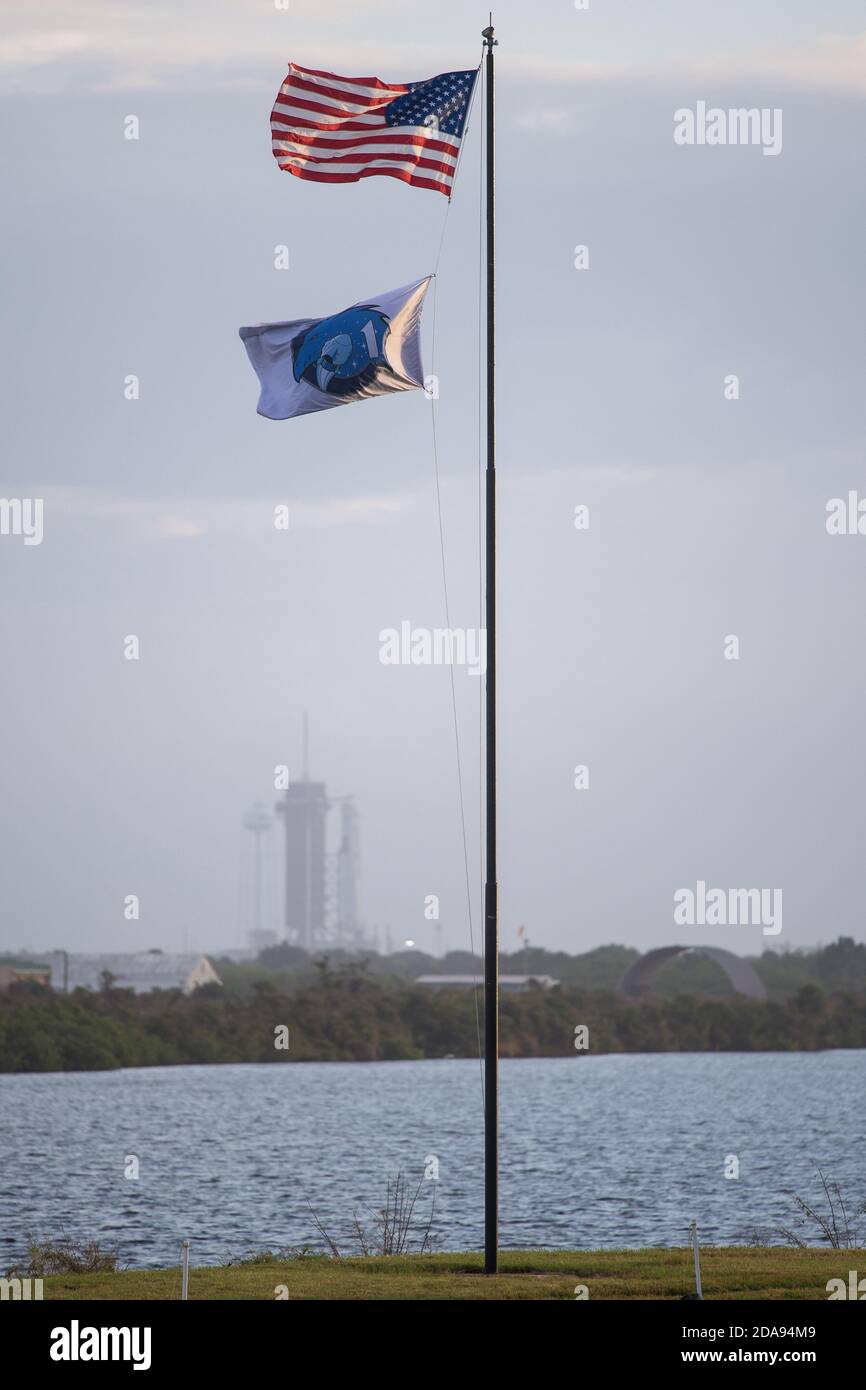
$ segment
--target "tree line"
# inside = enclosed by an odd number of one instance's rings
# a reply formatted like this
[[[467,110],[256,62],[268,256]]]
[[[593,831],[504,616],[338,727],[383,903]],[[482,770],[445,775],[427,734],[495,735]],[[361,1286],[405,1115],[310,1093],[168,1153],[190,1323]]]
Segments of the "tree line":
[[[813,950],[764,950],[761,954],[746,956],[764,983],[769,999],[786,1000],[807,984],[817,984],[825,993],[866,991],[866,945],[842,935],[835,941]],[[611,943],[577,955],[530,946],[513,953],[502,952],[499,960],[502,973],[550,975],[566,987],[587,990],[616,990],[628,968],[641,957],[639,950]],[[250,992],[257,982],[268,980],[288,990],[316,973],[316,957],[297,947],[285,943],[263,950],[256,961],[239,964],[215,957],[215,966],[229,992]],[[483,974],[480,960],[465,951],[452,951],[438,958],[412,947],[387,954],[368,952],[361,957],[334,950],[329,953],[331,965],[350,964],[362,959],[369,972],[378,976],[396,976],[407,981],[424,974]],[[734,992],[721,967],[710,960],[690,954],[672,958],[653,975],[652,994],[671,999],[687,993],[708,997],[733,997]],[[708,944],[730,944],[716,939]]]
[[[371,1061],[478,1056],[477,1006],[471,990],[433,991],[398,978],[375,975],[361,961],[335,966],[325,959],[292,990],[260,980],[246,993],[231,993],[211,984],[186,997],[176,989],[141,995],[117,988],[61,994],[34,983],[19,983],[0,993],[0,1071],[37,1072],[187,1064],[326,1061]],[[828,993],[816,984],[806,984],[784,1001],[755,1002],[739,996],[626,999],[612,990],[585,990],[566,986],[501,996],[501,1050],[503,1057],[576,1057],[621,1052],[783,1051],[866,1047],[866,991]]]

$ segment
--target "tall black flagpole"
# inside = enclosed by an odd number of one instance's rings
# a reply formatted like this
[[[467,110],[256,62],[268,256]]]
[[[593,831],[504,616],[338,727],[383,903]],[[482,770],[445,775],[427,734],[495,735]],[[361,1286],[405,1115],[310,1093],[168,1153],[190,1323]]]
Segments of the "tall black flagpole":
[[[486,49],[486,278],[487,350],[486,400],[487,409],[486,514],[486,629],[487,639],[486,698],[486,865],[484,899],[485,999],[485,1274],[495,1274],[498,1267],[498,951],[497,825],[496,820],[496,673],[495,430],[495,251],[494,190],[495,186],[494,103],[494,31],[492,23],[483,32]]]

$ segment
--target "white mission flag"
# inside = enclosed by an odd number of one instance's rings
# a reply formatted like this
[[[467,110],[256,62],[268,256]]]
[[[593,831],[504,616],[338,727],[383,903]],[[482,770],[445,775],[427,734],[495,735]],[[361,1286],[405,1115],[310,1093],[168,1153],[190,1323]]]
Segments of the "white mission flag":
[[[305,319],[240,328],[239,333],[261,386],[257,413],[272,419],[285,419],[376,396],[424,387],[420,345],[420,322],[424,298],[432,277],[428,276],[415,283],[357,304],[324,319]]]

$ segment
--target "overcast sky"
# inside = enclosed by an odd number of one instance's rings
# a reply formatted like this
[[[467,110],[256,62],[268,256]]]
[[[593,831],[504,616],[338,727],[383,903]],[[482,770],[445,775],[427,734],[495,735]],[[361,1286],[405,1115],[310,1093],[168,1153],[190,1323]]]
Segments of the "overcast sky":
[[[431,271],[448,207],[442,196],[383,178],[329,188],[281,175],[271,155],[267,117],[288,63],[401,82],[477,64],[486,9],[457,0],[290,0],[287,12],[264,0],[6,4],[0,50],[5,328],[2,340],[3,497],[44,498],[43,544],[0,535],[4,727],[0,947],[109,949],[237,946],[243,810],[256,798],[272,806],[274,765],[299,773],[301,711],[310,710],[312,771],[335,793],[355,792],[361,819],[364,920],[427,949],[437,942],[423,899],[438,894],[446,946],[469,944],[448,671],[379,663],[380,629],[445,626],[429,400],[416,391],[278,424],[256,416],[257,385],[236,332],[241,324],[327,314]],[[505,3],[496,6],[498,72],[501,908],[504,947],[522,924],[533,943],[578,952],[613,940],[644,948],[685,938],[748,952],[866,934],[862,905],[865,536],[828,536],[826,501],[866,487],[863,457],[863,175],[866,21],[854,0],[683,0]],[[479,113],[476,109],[448,218],[438,284],[436,362],[425,322],[426,366],[440,377],[437,426],[452,624],[477,628]],[[702,879],[714,887],[783,889],[784,928],[673,926],[673,893]],[[701,102],[782,110],[783,149],[675,145],[674,112]],[[480,680],[456,670],[477,940]],[[125,895],[140,896],[141,920],[124,920]],[[274,246],[289,246],[290,269],[274,270]],[[273,528],[278,504],[290,506],[289,532]],[[589,246],[589,270],[574,269],[574,246]],[[123,398],[128,374],[140,377],[140,400]],[[589,767],[589,790],[574,789],[575,765]],[[589,530],[573,527],[576,505],[589,506]],[[129,634],[140,638],[140,660],[123,658]],[[126,116],[138,116],[140,140],[124,139]],[[739,376],[740,399],[724,398],[728,375]],[[739,637],[739,660],[724,658],[728,636]]]

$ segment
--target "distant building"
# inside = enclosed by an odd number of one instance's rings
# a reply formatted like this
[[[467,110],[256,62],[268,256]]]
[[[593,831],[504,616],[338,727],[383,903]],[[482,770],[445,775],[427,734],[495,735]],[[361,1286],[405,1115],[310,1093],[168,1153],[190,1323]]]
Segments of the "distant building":
[[[67,993],[79,987],[96,991],[105,987],[106,978],[114,988],[130,989],[137,994],[147,993],[157,989],[179,989],[188,994],[206,984],[223,984],[206,955],[193,953],[171,954],[156,949],[137,953],[86,954],[58,952],[51,955],[51,985],[56,990]]]
[[[651,950],[634,962],[626,972],[619,986],[621,992],[628,997],[639,998],[650,994],[652,977],[661,967],[674,958],[684,955],[691,955],[711,960],[723,970],[735,992],[756,1000],[766,1001],[767,995],[765,985],[749,961],[725,949],[709,946],[688,946],[672,945]]]
[[[524,975],[504,974],[499,976],[499,987],[501,992],[526,993],[533,984],[545,989],[549,989],[559,984],[558,980],[548,975]],[[481,975],[443,975],[426,975],[416,978],[416,983],[435,990],[450,988],[460,988],[483,987],[484,981]]]
[[[48,985],[50,981],[50,972],[47,967],[43,969],[36,967],[29,968],[6,965],[0,965],[0,990],[8,989],[11,985],[21,982],[37,983],[41,985]]]
[[[358,886],[360,874],[359,817],[353,794],[329,796],[326,783],[311,780],[309,772],[309,733],[307,713],[303,717],[303,746],[300,776],[292,779],[275,809],[283,824],[285,850],[284,921],[287,944],[312,952],[327,947],[362,949],[373,945],[360,920]],[[339,838],[335,846],[330,812],[338,806],[340,811]]]
[[[358,907],[359,847],[359,819],[353,796],[340,797],[341,827],[341,836],[336,862],[336,932],[338,945],[349,945],[358,942],[359,932]]]
[[[276,808],[284,821],[286,854],[285,899],[285,924],[289,942],[310,951],[322,943],[325,935],[326,865],[326,819],[329,806],[325,785],[304,780],[290,786]]]

